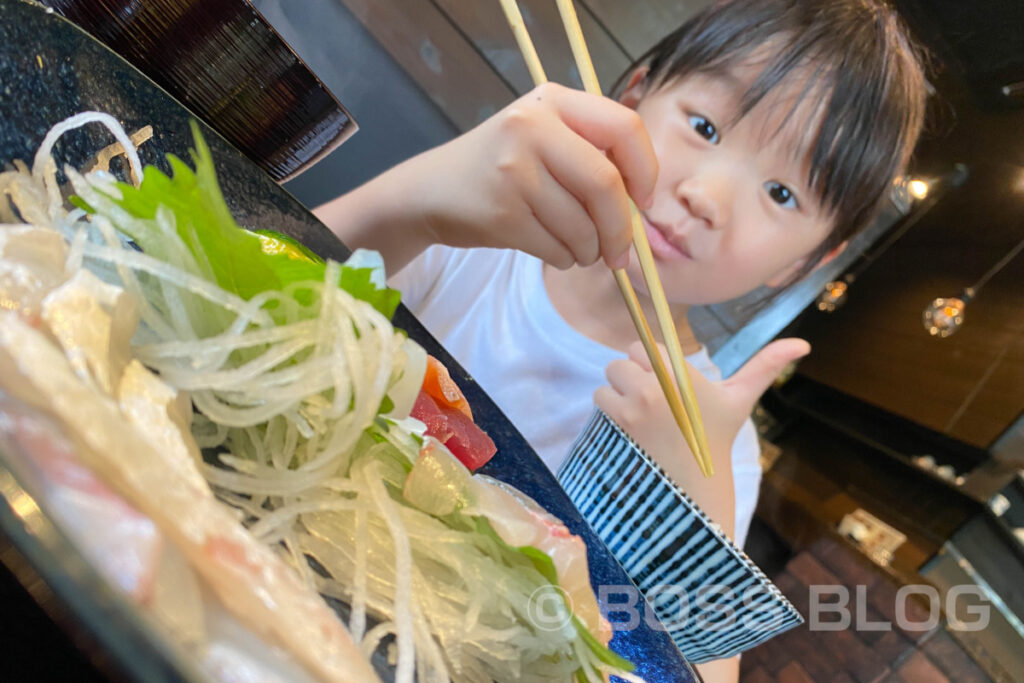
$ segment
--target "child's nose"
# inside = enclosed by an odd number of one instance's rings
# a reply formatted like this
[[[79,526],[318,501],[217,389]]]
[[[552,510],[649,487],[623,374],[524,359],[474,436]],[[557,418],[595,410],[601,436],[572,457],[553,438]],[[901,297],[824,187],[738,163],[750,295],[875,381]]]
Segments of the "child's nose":
[[[730,180],[725,174],[703,173],[690,177],[678,185],[677,192],[679,199],[693,216],[706,222],[711,229],[720,229],[728,223],[730,211],[731,197],[734,191],[730,184]]]

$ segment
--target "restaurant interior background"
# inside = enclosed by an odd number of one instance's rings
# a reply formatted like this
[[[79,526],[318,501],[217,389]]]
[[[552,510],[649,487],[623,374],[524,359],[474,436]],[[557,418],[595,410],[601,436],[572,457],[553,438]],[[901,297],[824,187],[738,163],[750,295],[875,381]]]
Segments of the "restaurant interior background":
[[[744,681],[789,680],[1024,680],[1024,254],[1024,74],[1024,3],[1017,1],[904,0],[900,9],[943,67],[936,77],[931,129],[919,148],[910,179],[893,189],[893,202],[873,228],[834,263],[763,308],[752,305],[760,296],[692,312],[691,320],[726,373],[741,365],[757,347],[780,333],[806,337],[816,349],[787,380],[765,394],[755,416],[763,441],[765,473],[757,515],[746,550],[806,616],[810,585],[844,586],[851,598],[846,607],[863,622],[836,632],[798,628],[744,655]],[[530,88],[530,78],[496,2],[453,0],[255,0],[255,4],[354,115],[362,130],[336,152],[285,186],[307,205],[317,205],[416,153],[467,130]],[[579,0],[578,11],[600,79],[606,88],[648,46],[705,4],[705,0]],[[550,79],[578,87],[579,82],[553,1],[519,1]],[[972,600],[991,606],[988,627],[965,630]],[[928,589],[898,589],[918,585],[932,586],[944,613],[938,624],[927,624]],[[902,629],[900,615],[921,624]]]

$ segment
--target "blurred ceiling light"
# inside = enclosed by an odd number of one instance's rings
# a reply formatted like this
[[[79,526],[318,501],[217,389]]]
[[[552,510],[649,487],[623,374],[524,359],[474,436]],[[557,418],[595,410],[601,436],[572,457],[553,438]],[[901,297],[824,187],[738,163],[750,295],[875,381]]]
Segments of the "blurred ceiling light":
[[[909,194],[913,197],[920,200],[927,197],[929,190],[929,183],[920,179],[909,180],[908,187]]]
[[[902,214],[909,214],[913,204],[927,198],[932,188],[933,181],[922,178],[915,178],[908,175],[904,175],[894,179],[890,194],[891,201]]]
[[[923,324],[930,335],[945,338],[956,332],[963,323],[966,305],[963,299],[956,297],[944,298],[940,297],[933,300],[923,313]]]
[[[823,291],[819,296],[816,304],[819,311],[831,313],[841,307],[846,300],[848,286],[847,282],[841,280],[833,281],[827,283]]]

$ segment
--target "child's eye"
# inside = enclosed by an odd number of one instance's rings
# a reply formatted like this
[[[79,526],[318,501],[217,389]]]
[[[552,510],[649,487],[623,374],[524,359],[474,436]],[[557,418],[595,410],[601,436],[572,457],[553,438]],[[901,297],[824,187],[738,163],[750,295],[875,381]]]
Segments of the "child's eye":
[[[775,181],[768,181],[764,186],[772,200],[784,208],[797,208],[796,197],[789,188]]]
[[[717,144],[719,140],[718,130],[712,122],[702,115],[690,115],[688,119],[690,124],[698,134],[712,144]]]

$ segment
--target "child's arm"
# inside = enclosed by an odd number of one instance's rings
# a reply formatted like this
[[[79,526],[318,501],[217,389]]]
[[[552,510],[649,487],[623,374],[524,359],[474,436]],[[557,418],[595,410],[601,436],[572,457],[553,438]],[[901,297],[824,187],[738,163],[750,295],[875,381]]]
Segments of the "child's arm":
[[[371,248],[382,252],[389,272],[395,273],[429,245],[509,247],[525,251],[563,269],[575,263],[589,265],[602,258],[611,266],[625,257],[630,241],[628,197],[644,207],[649,200],[657,173],[657,162],[646,131],[637,113],[611,100],[551,84],[535,89],[474,129],[448,143],[410,159],[359,188],[316,209],[315,214],[351,248]]]
[[[691,369],[690,374],[702,415],[715,471],[710,480],[703,477],[673,418],[641,344],[636,341],[630,348],[629,358],[611,362],[605,371],[610,385],[599,387],[594,396],[596,404],[628,433],[730,538],[734,536],[736,507],[731,460],[732,445],[742,424],[749,416],[755,402],[788,363],[810,352],[808,344],[800,339],[787,339],[774,342],[763,349],[727,380],[715,383],[709,381],[698,371]]]

